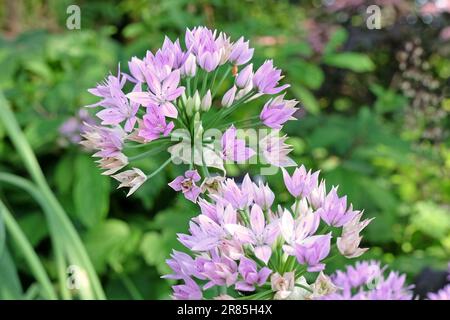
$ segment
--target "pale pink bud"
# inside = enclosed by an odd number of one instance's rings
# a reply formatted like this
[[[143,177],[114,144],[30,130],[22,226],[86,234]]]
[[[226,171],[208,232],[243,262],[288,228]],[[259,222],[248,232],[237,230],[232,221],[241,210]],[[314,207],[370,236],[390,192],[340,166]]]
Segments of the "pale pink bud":
[[[245,88],[250,85],[252,85],[253,73],[253,64],[249,64],[243,69],[239,72],[236,78],[235,82],[238,88]]]
[[[132,170],[128,170],[112,176],[115,179],[120,182],[119,188],[125,187],[130,188],[129,192],[127,195],[127,197],[134,193],[147,179],[147,177],[140,169],[134,168]]]
[[[237,89],[236,86],[234,86],[225,93],[221,102],[222,106],[227,108],[231,106],[233,104],[235,97]]]
[[[196,58],[192,53],[190,53],[184,64],[181,69],[181,74],[188,77],[194,77],[196,74],[197,69]]]
[[[212,102],[212,97],[211,92],[209,89],[203,98],[202,98],[200,106],[202,111],[206,111],[205,112],[209,110],[211,106]]]

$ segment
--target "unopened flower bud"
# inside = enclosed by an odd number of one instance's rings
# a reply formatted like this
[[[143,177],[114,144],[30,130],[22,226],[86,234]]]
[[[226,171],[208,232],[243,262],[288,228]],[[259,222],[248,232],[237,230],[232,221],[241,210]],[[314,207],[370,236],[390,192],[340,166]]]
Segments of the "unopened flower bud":
[[[115,173],[124,167],[128,164],[128,159],[123,153],[119,153],[118,155],[111,157],[107,157],[99,159],[101,160],[96,161],[101,169],[107,169],[101,174],[105,175],[111,175]]]
[[[250,85],[252,85],[253,73],[253,64],[249,64],[243,69],[239,72],[236,78],[235,83],[238,88],[245,88]]]
[[[127,197],[134,193],[147,179],[147,177],[140,169],[134,168],[132,170],[128,170],[112,176],[115,179],[120,182],[119,188],[125,187],[130,188],[129,193],[128,191]]]
[[[233,47],[231,53],[229,57],[230,62],[237,65],[241,65],[246,63],[252,58],[254,50],[253,48],[249,48],[249,41],[244,41],[244,37],[241,37],[237,42],[233,44]]]
[[[203,98],[202,98],[200,106],[201,110],[206,112],[207,111],[210,109],[212,103],[212,99],[211,92],[209,89]]]
[[[237,89],[237,88],[238,87],[234,86],[225,93],[221,102],[223,107],[227,107],[226,108],[230,107],[233,103],[234,102]]]
[[[196,110],[196,112],[200,110],[201,101],[199,92],[196,90],[193,97],[192,96],[193,104],[193,108],[195,112]]]
[[[188,77],[194,77],[196,74],[197,69],[196,58],[192,53],[190,53],[184,64],[181,69],[181,74]]]

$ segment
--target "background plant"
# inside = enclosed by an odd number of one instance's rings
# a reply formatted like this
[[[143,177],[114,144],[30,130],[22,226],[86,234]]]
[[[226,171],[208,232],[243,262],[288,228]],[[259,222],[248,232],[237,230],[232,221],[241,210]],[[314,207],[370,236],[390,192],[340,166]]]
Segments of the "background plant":
[[[286,82],[292,84],[290,97],[301,101],[304,107],[299,119],[284,128],[294,146],[293,159],[309,168],[319,169],[329,184],[340,184],[340,191],[348,196],[357,208],[363,208],[377,218],[366,228],[364,245],[372,248],[363,258],[375,258],[408,275],[410,282],[426,266],[444,269],[450,256],[450,174],[448,78],[450,74],[449,43],[441,36],[450,16],[445,10],[432,15],[432,20],[410,1],[395,1],[407,5],[400,8],[388,3],[382,5],[383,25],[382,30],[367,30],[360,6],[334,9],[317,2],[277,1],[254,2],[250,1],[150,1],[76,1],[82,11],[82,29],[70,31],[65,28],[66,10],[71,1],[5,1],[0,14],[2,33],[0,40],[0,87],[11,106],[14,116],[39,162],[48,183],[83,242],[108,298],[168,298],[171,283],[159,277],[168,272],[165,262],[172,248],[183,249],[176,242],[176,233],[185,232],[190,218],[199,213],[165,184],[183,172],[170,167],[154,178],[151,185],[144,185],[129,201],[122,190],[116,191],[116,184],[101,175],[89,155],[60,135],[59,128],[68,119],[77,115],[80,106],[96,102],[86,91],[108,72],[115,72],[117,62],[124,62],[132,55],[142,56],[148,48],[158,48],[166,34],[174,38],[187,28],[202,24],[228,32],[234,39],[245,34],[255,49],[255,63],[259,64],[272,57],[286,73]],[[50,225],[37,203],[27,194],[1,180],[0,196],[37,255],[57,295],[61,298],[63,290],[58,284],[58,262]],[[1,272],[0,293],[5,298],[5,282],[16,297],[48,297],[40,283],[34,290],[37,277],[21,250],[15,250],[17,242],[2,220],[0,224]],[[8,137],[8,130],[0,120],[0,172],[30,178],[26,166]],[[289,199],[278,174],[268,180],[281,201]],[[415,70],[438,84],[433,88],[408,78],[407,70]],[[404,67],[402,63],[409,44],[420,51],[420,67],[415,67],[408,54]],[[226,171],[239,179],[242,168],[231,166]],[[342,268],[344,261],[337,259],[329,264],[330,272],[335,268]],[[437,103],[424,102],[427,95],[437,98]],[[248,114],[242,109],[235,117],[242,118]]]

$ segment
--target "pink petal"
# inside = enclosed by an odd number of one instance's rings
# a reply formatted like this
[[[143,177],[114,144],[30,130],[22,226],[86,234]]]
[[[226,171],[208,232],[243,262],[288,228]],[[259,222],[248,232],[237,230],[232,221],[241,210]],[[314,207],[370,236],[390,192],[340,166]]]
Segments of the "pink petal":
[[[265,224],[265,220],[264,215],[260,207],[256,204],[252,206],[250,217],[250,222],[252,229],[256,235],[260,235],[264,232]]]
[[[270,246],[264,245],[266,246],[263,246],[255,247],[254,252],[255,252],[255,256],[266,264],[267,264],[271,256],[272,252],[272,250]]]
[[[178,114],[178,112],[176,108],[173,104],[169,102],[166,102],[160,106],[164,115],[171,118],[177,118]]]

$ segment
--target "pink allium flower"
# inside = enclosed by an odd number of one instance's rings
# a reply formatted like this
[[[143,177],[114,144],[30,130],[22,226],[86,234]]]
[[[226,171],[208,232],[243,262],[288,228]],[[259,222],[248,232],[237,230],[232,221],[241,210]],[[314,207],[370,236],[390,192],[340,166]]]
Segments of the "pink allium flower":
[[[251,291],[268,298],[281,299],[315,299],[335,292],[336,286],[323,274],[309,285],[304,276],[307,272],[315,273],[323,270],[333,242],[333,255],[341,253],[335,249],[336,241],[327,225],[323,222],[324,231],[317,233],[321,219],[318,208],[313,208],[308,197],[298,196],[286,209],[280,206],[273,212],[272,207],[275,201],[275,195],[267,184],[255,184],[247,174],[240,184],[231,179],[217,180],[218,187],[198,201],[201,214],[191,220],[188,234],[179,234],[177,239],[193,253],[189,257],[175,251],[168,263],[174,273],[166,277],[174,279],[183,279],[187,277],[201,281],[202,289],[206,290],[215,286],[234,287],[235,291],[225,293],[235,298],[244,297]],[[360,232],[371,220],[361,221],[362,212],[358,212],[358,216],[344,226],[348,232],[355,231]],[[392,277],[387,283],[391,286],[398,286],[402,280]],[[379,294],[387,294],[382,289]]]
[[[289,211],[285,209],[279,222],[280,224],[280,232],[287,244],[283,248],[289,255],[294,255],[294,250],[293,246],[297,243],[302,241],[316,232],[319,226],[320,218],[318,214],[314,213],[310,210],[298,216],[298,218],[294,220],[293,216]]]
[[[204,286],[204,290],[210,288],[213,286],[226,286],[228,287],[235,284],[238,276],[237,269],[237,263],[233,260],[227,257],[222,257],[214,256],[212,260],[204,263],[203,268],[203,273],[210,281]]]
[[[323,206],[317,210],[321,217],[324,222],[331,226],[340,227],[346,224],[353,219],[358,212],[352,210],[352,206],[347,211],[347,198],[346,196],[339,198],[337,194],[337,188],[333,187],[326,197]]]
[[[271,246],[278,234],[278,229],[276,223],[266,225],[264,215],[260,207],[256,204],[254,204],[251,209],[250,216],[250,227],[245,227],[238,224],[226,224],[225,227],[228,232],[242,242],[253,245],[253,249],[256,257],[267,264],[271,256],[272,252]]]
[[[171,255],[171,259],[167,259],[166,262],[169,266],[174,272],[174,274],[167,275],[163,276],[163,278],[180,280],[190,276],[194,276],[200,279],[204,278],[200,271],[199,265],[195,263],[194,259],[189,255],[185,253],[174,250]]]
[[[264,159],[268,163],[274,166],[279,167],[287,167],[296,166],[296,162],[288,156],[291,152],[293,150],[291,146],[285,143],[287,136],[280,136],[278,130],[274,130],[259,141],[260,154]]]
[[[267,126],[274,129],[281,129],[284,123],[295,118],[292,117],[294,113],[298,110],[295,106],[298,102],[294,100],[284,100],[284,95],[281,95],[269,100],[264,106],[260,116],[261,121]]]
[[[325,268],[325,264],[319,262],[328,256],[330,249],[331,233],[325,235],[319,235],[311,236],[301,241],[295,243],[293,248],[295,256],[300,264],[306,264],[308,267],[308,271],[312,272],[316,272],[321,271]]]
[[[65,139],[74,144],[80,143],[81,139],[81,135],[87,130],[89,125],[95,125],[95,120],[89,115],[88,111],[84,109],[80,109],[76,115],[67,119],[59,128],[59,132],[63,135]]]
[[[275,195],[272,190],[271,190],[267,184],[265,185],[260,181],[258,185],[252,182],[252,197],[254,202],[260,207],[264,210],[270,209],[275,199]]]
[[[201,188],[196,185],[196,182],[200,181],[201,177],[195,169],[186,171],[184,176],[179,176],[172,181],[169,186],[176,191],[180,191],[184,194],[185,198],[195,203],[197,199],[201,192]]]
[[[295,169],[294,173],[291,177],[285,169],[282,169],[283,173],[284,182],[286,187],[292,196],[297,197],[301,196],[305,197],[309,196],[313,189],[317,186],[319,171],[312,173],[311,170],[308,173],[303,165],[299,168]]]
[[[144,106],[149,106],[155,104],[159,106],[166,117],[177,118],[178,112],[172,101],[178,98],[184,91],[185,87],[179,87],[180,77],[180,71],[176,70],[172,72],[161,82],[154,74],[147,70],[143,70],[144,77],[149,88],[149,91],[143,92],[132,92],[126,95],[132,101],[138,103]]]
[[[141,170],[137,168],[134,168],[131,170],[124,171],[112,176],[115,179],[121,183],[118,187],[119,188],[124,188],[122,187],[130,188],[129,192],[128,192],[127,196],[129,196],[135,192],[147,179],[147,177]]]
[[[255,73],[253,78],[253,82],[254,86],[258,89],[259,93],[266,94],[277,94],[282,91],[289,87],[289,85],[284,85],[277,87],[279,81],[283,78],[281,75],[281,70],[277,69],[273,67],[273,60],[267,60]]]
[[[272,271],[266,267],[261,268],[258,272],[256,262],[250,259],[244,257],[240,259],[238,270],[243,279],[242,281],[238,281],[235,286],[237,290],[242,291],[255,291],[255,284],[260,286],[264,284],[267,280]]]
[[[110,128],[106,127],[102,127],[93,125],[86,124],[85,132],[81,135],[86,139],[79,143],[89,149],[98,150],[93,156],[107,158],[116,156],[120,154],[123,148],[123,141],[125,136],[125,132],[119,127]]]
[[[375,261],[358,262],[353,266],[348,266],[345,271],[337,271],[331,278],[333,282],[338,288],[337,292],[331,294],[321,298],[328,300],[411,300],[413,295],[411,290],[414,286],[406,286],[405,281],[406,277],[395,272],[390,272],[387,277],[384,274],[386,268],[381,268],[380,263]]]
[[[93,107],[101,105],[106,102],[115,100],[115,95],[117,92],[121,92],[126,83],[127,79],[124,74],[120,72],[120,65],[117,76],[109,75],[105,80],[105,81],[99,84],[94,88],[88,89],[88,92],[98,97],[100,97],[103,99],[101,101],[95,104],[86,107]]]
[[[249,64],[240,71],[237,75],[235,81],[236,86],[241,89],[246,88],[252,85],[253,75],[253,64]]]
[[[214,174],[226,175],[227,162],[243,163],[253,157],[258,146],[260,158],[274,166],[287,166],[295,164],[288,156],[292,149],[286,142],[287,137],[275,137],[276,132],[267,133],[267,128],[281,128],[295,110],[295,101],[284,100],[282,96],[276,98],[272,97],[290,85],[280,83],[283,77],[280,70],[274,67],[270,59],[254,70],[252,60],[254,49],[249,47],[249,41],[241,37],[234,42],[224,33],[200,26],[186,30],[184,40],[165,38],[160,48],[153,52],[148,50],[144,57],[133,57],[127,62],[129,74],[122,72],[119,67],[117,75],[109,75],[104,82],[88,91],[101,101],[87,107],[102,107],[95,115],[101,125],[96,125],[97,121],[90,123],[83,144],[90,149],[98,151],[94,156],[102,158],[98,161],[105,174],[110,175],[136,166],[135,162],[150,158],[150,154],[164,155],[166,150],[170,155],[157,169],[147,174],[148,180],[171,164],[184,164],[203,173],[201,186],[209,192],[208,184],[203,183],[209,178],[209,171],[218,170]],[[248,121],[238,121],[234,124],[229,122],[230,116],[238,109],[256,99],[261,99],[265,95],[269,95],[263,109],[260,122],[257,114],[249,117]],[[260,144],[253,148],[247,147],[245,141],[237,138],[238,124],[255,131]],[[194,200],[197,196],[198,190],[194,188],[188,196]],[[226,84],[232,84],[227,88],[222,88]],[[148,144],[148,148],[139,148]],[[170,117],[173,121],[165,120]]]
[[[254,50],[253,48],[249,48],[249,41],[245,41],[243,37],[240,37],[237,42],[233,45],[231,53],[229,57],[229,61],[234,64],[237,65],[241,65],[245,64],[250,61],[253,55]]]
[[[233,103],[234,102],[237,90],[236,86],[234,86],[231,88],[225,93],[221,102],[222,106],[226,108],[230,107]]]
[[[199,286],[192,279],[187,277],[188,278],[184,278],[185,284],[181,285],[177,285],[173,286],[173,298],[177,300],[198,300],[202,299],[203,295],[201,290]]]
[[[222,145],[222,155],[223,159],[235,162],[241,163],[252,157],[256,153],[250,148],[246,147],[245,141],[237,138],[237,132],[236,127],[232,126],[226,130],[222,137],[221,143]]]
[[[166,123],[166,118],[161,109],[155,105],[152,104],[148,106],[146,115],[143,116],[143,120],[142,125],[139,130],[138,136],[143,138],[147,141],[152,141],[157,139],[163,136],[168,136],[175,126],[173,122]]]
[[[447,285],[442,289],[435,293],[428,293],[427,298],[430,300],[450,300],[450,284],[448,285]]]
[[[213,199],[214,199],[219,203],[230,204],[235,209],[241,209],[247,208],[252,201],[252,190],[253,189],[249,188],[250,184],[250,179],[247,174],[243,182],[242,187],[239,187],[234,180],[230,179],[225,180],[222,185],[217,195],[212,195]]]
[[[130,102],[122,91],[117,89],[111,88],[111,92],[112,98],[105,99],[101,102],[101,106],[106,108],[96,114],[98,118],[102,120],[101,125],[111,125],[116,126],[126,120],[124,128],[126,132],[131,132],[133,129],[137,121],[136,115],[139,109],[139,104],[134,102]],[[140,84],[136,84],[132,92],[140,92],[141,88]]]
[[[362,236],[360,236],[360,233],[374,218],[361,221],[360,220],[362,216],[362,212],[357,212],[353,219],[344,225],[341,237],[337,237],[337,248],[345,257],[349,258],[353,258],[357,257],[361,255],[369,249],[367,248],[359,248],[360,243],[362,239]],[[349,210],[352,211],[352,209]]]

